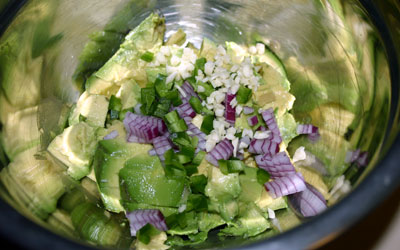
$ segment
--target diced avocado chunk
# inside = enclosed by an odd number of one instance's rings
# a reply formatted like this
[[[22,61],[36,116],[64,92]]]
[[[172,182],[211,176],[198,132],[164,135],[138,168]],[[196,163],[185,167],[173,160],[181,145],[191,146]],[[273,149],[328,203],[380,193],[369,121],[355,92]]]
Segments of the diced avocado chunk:
[[[71,219],[75,229],[81,238],[102,246],[106,246],[122,248],[126,248],[131,244],[132,240],[129,233],[129,228],[127,227],[127,223],[119,223],[115,218],[105,211],[94,204],[86,202],[84,202],[75,207],[71,213]]]
[[[217,204],[214,200],[215,205],[213,206],[216,206],[217,210],[220,214],[223,219],[228,222],[231,221],[238,215],[239,211],[239,205],[237,201],[232,199],[233,200],[219,201]]]
[[[348,129],[348,128],[353,122],[355,118],[355,114],[351,112],[346,110],[337,104],[332,103],[330,104],[326,104],[316,108],[308,114],[311,119],[311,124],[318,127],[318,128],[328,130],[340,136],[344,136]]]
[[[300,224],[301,222],[294,212],[289,208],[281,210],[280,210],[275,213],[277,221],[278,221],[280,228],[277,228],[278,231],[286,231]]]
[[[172,178],[167,178],[165,175],[164,170],[158,157],[154,156],[150,156],[146,155],[137,156],[132,158],[126,162],[124,167],[119,171],[119,176],[122,199],[127,202],[132,201],[139,203],[158,206],[177,207],[180,205],[185,185],[185,179],[180,177]]]
[[[104,137],[114,131],[117,131],[118,135],[115,139],[121,140],[122,141],[126,141],[126,131],[123,122],[119,120],[112,120],[111,124],[109,124],[108,123],[107,128],[98,128],[96,131],[97,140],[103,140]]]
[[[239,45],[234,42],[226,42],[227,54],[230,55],[231,58],[234,63],[239,64],[243,61],[245,57],[249,56],[249,54],[246,49]]]
[[[90,125],[98,127],[104,127],[108,110],[109,102],[105,96],[101,95],[92,95],[85,91],[80,97],[69,119],[69,125],[73,125],[80,122],[80,116],[85,117],[85,121]]]
[[[67,212],[70,213],[74,210],[74,208],[80,204],[84,203],[87,199],[86,193],[85,193],[83,189],[79,187],[76,187],[70,190],[61,197],[58,202],[58,207]]]
[[[166,45],[172,45],[176,44],[176,45],[180,46],[184,44],[186,40],[186,34],[182,29],[178,29],[175,33],[171,35],[165,44]]]
[[[37,105],[40,99],[40,80],[43,64],[43,57],[32,58],[31,54],[32,44],[32,39],[27,37],[33,36],[32,31],[34,28],[32,25],[25,22],[21,22],[19,27],[13,27],[12,32],[9,32],[4,35],[0,45],[0,68],[1,88],[10,103],[15,107],[22,108]],[[40,16],[34,23],[40,23]]]
[[[260,199],[256,203],[259,208],[264,212],[268,212],[268,208],[273,210],[277,210],[281,209],[286,208],[288,207],[287,202],[285,197],[280,197],[275,199],[270,196],[268,192],[264,189],[263,188],[262,193]]]
[[[150,83],[154,83],[156,81],[157,77],[159,74],[163,75],[167,75],[166,68],[161,66],[159,67],[148,67],[146,68],[147,80]]]
[[[221,230],[219,234],[223,235],[234,236],[240,236],[245,238],[254,236],[259,234],[263,232],[270,227],[268,220],[264,216],[262,212],[254,203],[251,202],[246,204],[241,204],[241,210],[238,218],[236,222],[229,226]]]
[[[121,197],[120,193],[118,173],[123,167],[126,161],[131,158],[138,155],[146,155],[151,148],[151,145],[132,143],[127,143],[125,140],[114,139],[110,140],[102,140],[98,142],[98,144],[92,165],[94,169],[98,186],[102,200],[107,210],[114,212],[125,211],[120,202]]]
[[[195,212],[185,212],[187,213],[182,213],[175,216],[174,216],[177,223],[170,228],[169,227],[168,234],[173,235],[185,235],[194,234],[198,233],[198,219]]]
[[[3,128],[3,132],[2,143],[5,151],[8,157],[12,160],[20,153],[26,150],[37,146],[40,142],[40,138],[37,119],[37,115],[38,107],[29,108],[9,114]]]
[[[209,197],[211,201],[208,208],[217,212],[221,215],[224,220],[229,221],[233,220],[238,213],[238,204],[235,199],[239,196],[242,190],[240,184],[239,177],[239,173],[235,173],[224,175],[217,167],[212,167],[208,176],[208,182],[205,188],[205,195]]]
[[[140,250],[156,250],[154,249],[161,250],[165,250],[170,248],[170,246],[165,244],[165,243],[167,240],[167,234],[164,232],[160,232],[159,234],[152,236],[149,243],[147,244],[145,244],[140,241],[139,240],[135,241],[135,249]]]
[[[0,179],[12,197],[20,206],[25,207],[41,218],[46,218],[47,214],[54,212],[56,208],[57,201],[66,190],[68,186],[67,180],[63,180],[63,170],[46,160],[39,160],[34,157],[37,149],[33,148],[20,154],[6,167],[0,172]]]
[[[242,191],[239,180],[239,173],[233,173],[226,175],[221,172],[219,168],[213,167],[209,176],[208,177],[208,182],[205,189],[205,193],[211,200],[221,202],[225,201],[229,201],[238,197]]]
[[[206,232],[210,231],[210,230],[222,225],[223,225],[226,223],[222,218],[220,215],[212,213],[204,212],[200,212],[202,213],[198,213],[198,217],[199,231]]]
[[[280,59],[270,48],[266,46],[265,49],[265,53],[261,55],[258,54],[251,57],[253,63],[258,64],[264,64],[264,63],[268,65],[282,76],[282,81],[279,81],[280,86],[285,90],[289,92],[291,85],[288,79],[287,78],[287,73],[284,65]],[[267,72],[271,72],[270,70]]]
[[[89,78],[92,73],[96,71],[106,63],[118,49],[123,40],[124,35],[120,33],[111,32],[107,31],[99,31],[93,33],[89,35],[90,40],[85,46],[79,58],[79,63],[74,73],[73,77],[78,87],[81,87],[85,81]]]
[[[117,85],[110,81],[106,81],[100,78],[93,74],[93,75],[88,78],[85,84],[85,89],[91,94],[99,94],[104,95],[108,97],[117,93],[120,87],[121,86]],[[116,74],[119,74],[121,72],[116,71]]]
[[[240,175],[239,178],[242,191],[238,199],[240,201],[245,203],[250,202],[256,202],[260,200],[263,189],[264,191],[264,186],[260,184],[257,180],[257,168],[254,168],[246,167],[243,174]]]
[[[360,97],[357,80],[351,71],[353,67],[349,65],[348,59],[329,61],[315,62],[312,67],[307,68],[300,64],[295,58],[291,57],[287,61],[286,65],[288,69],[288,76],[292,83],[291,93],[296,96],[296,101],[294,105],[294,113],[306,113],[311,111],[323,104],[328,103],[335,103],[340,105],[345,109],[357,115],[362,107]]]
[[[285,63],[287,70],[289,79],[291,83],[291,88],[290,93],[292,93],[296,98],[293,109],[294,114],[299,113],[304,113],[309,112],[324,103],[328,102],[328,92],[325,86],[321,82],[317,75],[311,70],[306,68],[299,63],[296,58],[290,57]]]
[[[88,196],[93,199],[100,200],[100,194],[97,185],[97,183],[95,178],[92,179],[88,177],[84,177],[81,181],[81,186],[84,191],[87,195]]]
[[[294,139],[289,145],[288,150],[290,155],[294,155],[295,151],[301,146],[304,146],[306,150],[316,156],[324,165],[330,177],[336,177],[344,173],[348,166],[345,162],[347,152],[350,150],[350,146],[349,142],[344,139],[344,137],[338,135],[330,131],[321,129],[320,128],[319,132],[321,136],[317,142],[313,142],[309,140],[307,136],[300,136]]]
[[[278,115],[282,115],[286,112],[292,109],[294,103],[296,98],[281,86],[277,85],[269,84],[259,85],[258,91],[254,93],[254,101],[260,106],[264,109],[272,108],[278,110]]]
[[[122,106],[122,110],[131,108],[135,106],[140,100],[140,88],[136,82],[132,81],[125,81],[121,86],[118,92],[117,91],[116,97],[117,97],[121,99]]]
[[[293,116],[289,113],[284,113],[283,115],[279,116],[277,116],[277,123],[280,130],[282,139],[286,146],[287,145],[288,145],[291,140],[297,136],[297,125],[298,125]]]
[[[242,189],[242,191],[238,199],[242,203],[249,204],[247,203],[254,202],[263,212],[267,212],[268,208],[275,210],[288,207],[287,206],[285,199],[281,197],[276,199],[272,198],[265,189],[264,185],[261,185],[257,180],[257,168],[246,167],[244,173],[239,176],[240,180],[240,184]]]
[[[138,26],[127,35],[119,50],[116,53],[107,63],[90,77],[86,85],[88,93],[97,94],[111,95],[116,93],[114,86],[120,86],[122,81],[130,79],[134,80],[142,87],[146,85],[147,81],[146,67],[147,63],[140,59],[141,55],[147,51],[156,52],[161,47],[163,40],[165,29],[164,19],[153,13]]]
[[[329,190],[322,177],[321,174],[314,170],[305,166],[299,166],[298,168],[296,164],[296,170],[301,173],[307,183],[311,185],[319,191],[325,198],[327,201],[330,197],[329,192]]]
[[[235,123],[235,128],[240,128],[241,130],[246,129],[251,129],[250,124],[249,126],[247,118],[250,117],[246,115],[242,112],[239,117],[236,118]]]
[[[51,142],[47,150],[49,151],[52,156],[56,158],[68,167],[68,174],[78,180],[90,173],[91,162],[95,151],[97,141],[96,138],[96,133],[95,129],[84,122],[79,123],[67,128]]]
[[[214,61],[214,58],[217,52],[217,47],[215,43],[209,39],[208,38],[204,38],[200,49],[200,58],[203,57],[207,59],[207,61]]]

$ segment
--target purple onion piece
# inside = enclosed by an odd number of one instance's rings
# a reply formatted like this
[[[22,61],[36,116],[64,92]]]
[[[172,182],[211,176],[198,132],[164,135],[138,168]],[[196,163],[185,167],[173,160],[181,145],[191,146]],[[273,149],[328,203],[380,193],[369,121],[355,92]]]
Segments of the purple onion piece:
[[[111,131],[110,133],[103,137],[103,140],[108,140],[117,138],[119,135],[118,131],[116,130]]]
[[[257,131],[267,131],[268,130],[265,126],[262,126],[258,127]],[[272,135],[273,137],[273,134]],[[272,138],[272,137],[271,136],[271,138]]]
[[[230,104],[232,100],[237,96],[234,94],[227,93],[225,99],[225,118],[227,122],[233,125],[235,124],[236,114],[235,108]]]
[[[243,108],[243,112],[246,116],[247,115],[254,113],[254,109],[250,107],[246,106]]]
[[[249,125],[252,126],[256,126],[254,125],[258,124],[259,121],[257,116],[255,115],[256,116],[249,117],[247,120]]]
[[[256,162],[259,167],[262,168],[270,173],[271,177],[275,178],[277,177],[281,177],[297,173],[289,158],[286,152],[279,152],[278,154],[274,155],[272,155],[268,153],[263,155],[259,155],[255,157]]]
[[[191,137],[195,136],[198,137],[199,141],[198,142],[198,146],[197,146],[199,150],[205,150],[206,140],[206,134],[204,133],[196,126],[190,121],[193,120],[189,117],[185,117],[184,119],[188,127],[188,131],[192,132],[191,133]]]
[[[148,153],[150,156],[156,156],[157,154],[154,148],[153,148],[149,150]]]
[[[228,139],[225,139],[219,143],[207,154],[206,159],[209,162],[215,166],[219,166],[218,164],[218,160],[225,159],[223,160],[227,160],[232,156],[234,148],[232,144]]]
[[[320,136],[318,129],[318,127],[316,127],[311,124],[301,124],[297,126],[297,132],[299,135],[303,134],[308,135],[309,140],[313,142],[315,142],[319,140]]]
[[[282,142],[281,134],[278,126],[276,120],[272,107],[262,112],[262,116],[273,136],[273,141],[274,141],[279,144]]]
[[[196,113],[191,106],[185,99],[182,104],[177,107],[172,108],[172,110],[176,110],[181,118],[187,117],[191,117],[192,118],[196,116]]]
[[[162,231],[166,231],[168,230],[163,214],[157,209],[140,209],[131,212],[127,212],[126,215],[127,219],[129,220],[131,233],[132,236],[136,236],[136,233],[144,226],[149,223],[158,229]]]
[[[296,173],[292,174],[281,177],[274,178],[274,180],[266,183],[264,184],[266,189],[273,199],[277,198],[291,194],[297,193],[305,190],[307,188],[306,187],[303,176],[299,173]]]
[[[368,163],[368,152],[364,151],[360,151],[362,150],[358,149],[354,151],[348,151],[346,155],[345,163],[354,163],[354,162],[360,167],[366,166]]]
[[[279,145],[277,142],[270,140],[272,139],[266,138],[268,139],[253,139],[250,143],[249,149],[247,150],[251,153],[256,154],[265,154],[270,153],[268,154],[274,155],[279,152]]]
[[[189,102],[190,98],[193,96],[199,98],[199,97],[189,82],[186,81],[182,84],[181,89],[185,92],[186,96],[187,97],[185,97],[180,94],[181,100],[185,102]]]
[[[159,160],[164,161],[165,159],[164,155],[166,151],[167,151],[172,148],[172,144],[167,136],[163,135],[165,136],[160,136],[153,139],[153,144],[156,155],[161,159]]]
[[[140,115],[131,113],[132,112],[127,112],[126,116],[123,122],[127,133],[127,141],[130,142],[147,143],[151,143],[153,139],[165,133],[167,129],[165,124],[161,119],[154,117]]]
[[[356,161],[357,164],[361,167],[367,166],[368,164],[368,152],[361,152],[358,159]]]
[[[311,217],[316,215],[324,211],[327,207],[326,201],[323,195],[316,189],[310,184],[306,183],[306,188],[304,191],[290,195],[288,197],[288,202],[293,211],[300,217]]]

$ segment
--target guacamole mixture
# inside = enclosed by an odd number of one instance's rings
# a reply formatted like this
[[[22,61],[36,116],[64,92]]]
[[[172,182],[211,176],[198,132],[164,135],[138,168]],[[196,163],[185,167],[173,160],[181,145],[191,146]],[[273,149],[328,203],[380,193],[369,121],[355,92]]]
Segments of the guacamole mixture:
[[[29,205],[33,213],[55,225],[66,224],[65,235],[78,236],[96,245],[144,249],[166,249],[171,247],[199,244],[206,241],[210,232],[216,232],[219,237],[252,237],[273,235],[293,227],[303,219],[322,213],[333,202],[350,189],[350,183],[344,174],[350,166],[362,166],[366,164],[367,154],[351,148],[345,137],[346,129],[354,119],[354,113],[345,114],[343,131],[324,130],[321,125],[335,119],[339,104],[329,101],[313,113],[309,122],[293,115],[293,108],[313,110],[318,101],[298,99],[308,87],[292,89],[285,66],[293,69],[301,66],[294,57],[284,65],[274,51],[261,41],[242,46],[231,41],[219,45],[204,37],[199,49],[186,40],[185,32],[180,29],[165,41],[165,22],[163,17],[153,13],[125,36],[124,30],[109,29],[94,35],[84,49],[74,78],[84,89],[78,100],[66,114],[65,126],[55,134],[47,149],[51,159],[44,164],[33,147],[16,156],[10,165],[1,172],[1,179],[6,187],[14,187],[16,181],[21,188],[40,177],[23,174],[30,172],[29,168],[40,168],[39,174],[46,180],[54,179],[51,186],[35,183],[30,190],[12,188],[14,197],[22,203],[26,197],[42,194]],[[63,170],[53,165],[66,166],[71,185],[56,180]],[[37,108],[23,110],[23,117],[36,114]],[[336,147],[344,148],[344,154],[328,154],[336,151]],[[25,158],[30,158],[31,166],[22,163]]]

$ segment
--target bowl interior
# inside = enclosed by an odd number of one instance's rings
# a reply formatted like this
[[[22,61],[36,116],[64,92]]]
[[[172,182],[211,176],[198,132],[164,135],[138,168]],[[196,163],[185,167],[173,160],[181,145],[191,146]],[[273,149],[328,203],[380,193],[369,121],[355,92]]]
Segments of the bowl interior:
[[[204,37],[222,44],[229,40],[243,45],[263,41],[281,58],[286,68],[286,73],[292,85],[291,92],[297,97],[292,112],[297,121],[307,124],[319,119],[318,127],[332,136],[326,142],[332,146],[325,148],[325,179],[328,192],[335,186],[338,177],[344,175],[354,189],[377,164],[382,154],[382,145],[389,147],[393,141],[393,133],[385,139],[394,114],[392,100],[393,88],[386,51],[387,44],[370,19],[369,15],[358,1],[312,0],[251,1],[229,0],[220,1],[214,0],[187,1],[183,0],[136,1],[118,0],[111,1],[47,0],[26,1],[1,38],[0,69],[1,78],[0,113],[3,146],[0,159],[4,168],[22,152],[36,148],[36,159],[25,157],[26,164],[45,156],[44,152],[55,134],[60,133],[60,120],[68,110],[68,106],[76,101],[82,90],[72,77],[79,61],[79,56],[92,32],[101,31],[111,18],[129,6],[134,16],[125,20],[130,28],[136,27],[152,10],[165,15],[168,37],[180,28],[186,32],[188,41],[199,48]],[[2,178],[1,197],[23,214],[41,225],[62,235],[68,234],[54,221],[58,218],[37,215],[34,210],[35,202],[21,196],[6,179]],[[248,239],[221,238],[212,232],[208,241],[195,247],[199,249],[230,248],[264,241],[272,235],[267,233]],[[348,151],[358,149],[368,152],[369,167],[348,166],[342,163]],[[78,185],[69,179],[63,168],[58,166],[60,182],[66,187],[70,188]],[[334,204],[348,193],[343,191],[332,198],[331,204],[335,210]],[[306,239],[300,245],[306,247],[312,242]],[[28,184],[13,180],[24,189]],[[317,237],[326,237],[326,233]]]

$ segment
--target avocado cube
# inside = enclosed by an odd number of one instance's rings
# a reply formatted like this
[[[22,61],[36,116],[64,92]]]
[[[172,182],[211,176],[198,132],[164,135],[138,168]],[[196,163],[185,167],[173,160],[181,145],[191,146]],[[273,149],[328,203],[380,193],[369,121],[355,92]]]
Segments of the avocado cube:
[[[146,204],[158,206],[178,207],[180,204],[185,185],[185,181],[184,177],[168,178],[165,175],[164,170],[158,157],[155,156],[141,155],[132,158],[126,162],[124,168],[120,170],[119,175],[120,180],[121,194],[126,200]]]

